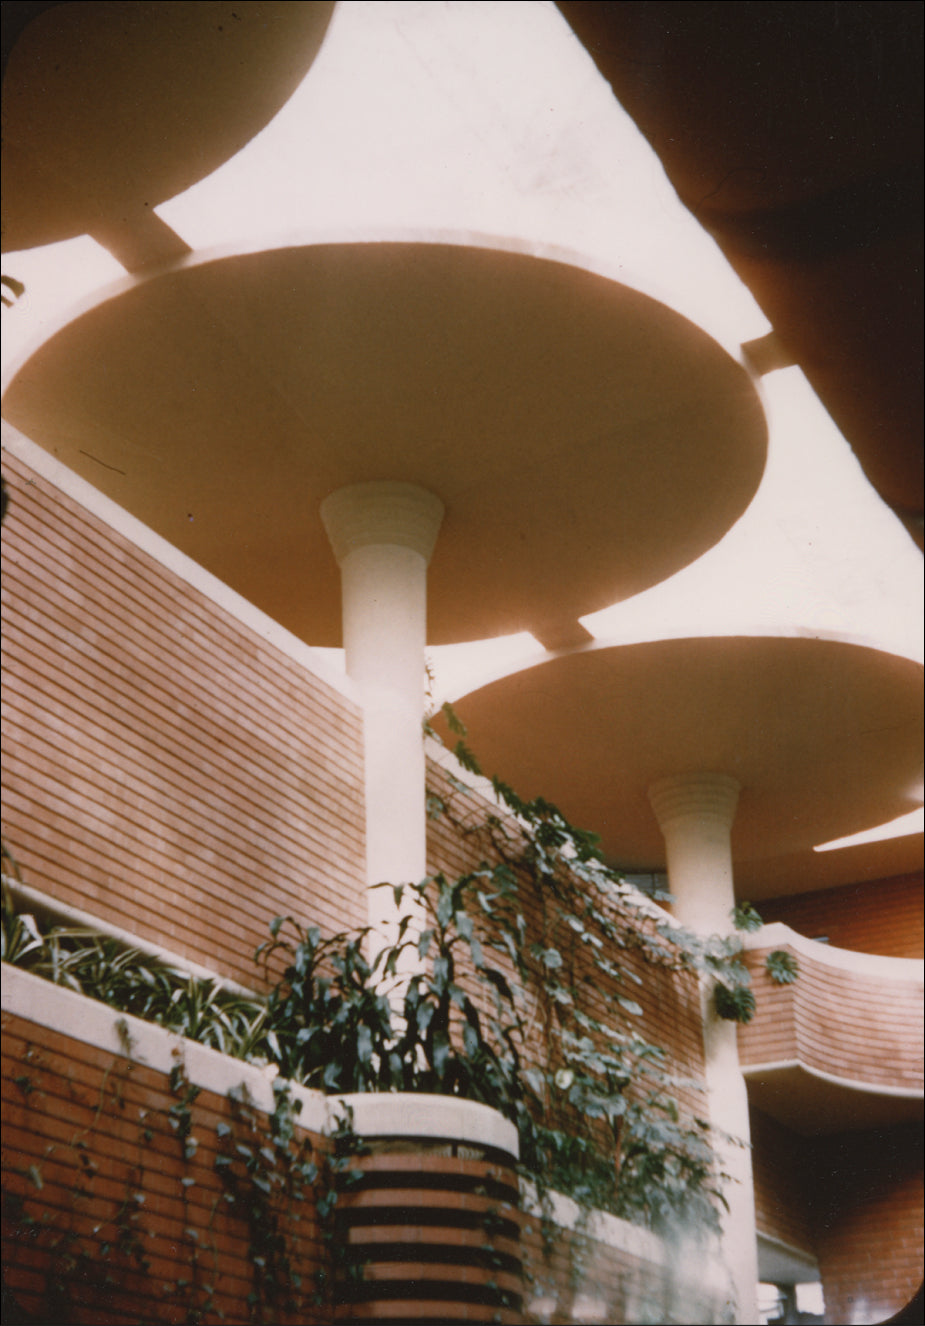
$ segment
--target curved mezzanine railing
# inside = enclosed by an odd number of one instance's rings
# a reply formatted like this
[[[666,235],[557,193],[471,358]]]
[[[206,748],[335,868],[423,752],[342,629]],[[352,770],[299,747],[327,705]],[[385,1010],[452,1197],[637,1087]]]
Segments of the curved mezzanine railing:
[[[923,1105],[922,1037],[923,1033],[923,964],[920,960],[880,956],[840,949],[799,935],[784,924],[775,923],[748,937],[745,957],[758,1003],[754,1020],[739,1029],[739,1053],[751,1104],[800,1134],[827,1133],[906,1122],[921,1118]],[[776,950],[788,952],[799,964],[799,977],[790,984],[777,984],[764,968],[768,954]]]

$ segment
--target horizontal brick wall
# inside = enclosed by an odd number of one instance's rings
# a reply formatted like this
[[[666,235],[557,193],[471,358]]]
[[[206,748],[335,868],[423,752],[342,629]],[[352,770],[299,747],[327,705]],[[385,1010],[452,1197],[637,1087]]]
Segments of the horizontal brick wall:
[[[832,945],[850,950],[898,957],[923,958],[923,949],[923,874],[919,872],[877,881],[872,881],[798,895],[762,900],[758,908],[766,923],[782,922],[808,938],[827,937]]]
[[[348,700],[13,457],[3,460],[12,501],[3,529],[3,832],[31,886],[248,984],[256,978],[251,956],[274,914],[293,913],[331,930],[365,921],[361,716]]]
[[[247,1302],[255,1284],[246,1214],[238,1202],[229,1202],[214,1166],[222,1128],[232,1128],[239,1145],[254,1145],[254,1135],[234,1117],[228,1099],[204,1089],[189,1106],[194,1155],[184,1161],[178,1111],[183,1091],[171,1091],[168,1074],[6,1013],[3,1017],[3,1168],[4,1282],[15,1303],[35,1320],[93,1326],[123,1326],[124,1322],[177,1324],[193,1320],[245,1322],[252,1318]],[[272,1306],[271,1319],[307,1323],[326,1321],[326,1314],[312,1305],[313,1275],[321,1264],[322,1246],[310,1188],[296,1223],[288,1227],[294,1270],[303,1277],[295,1313]],[[316,1135],[312,1140],[319,1156],[324,1143]],[[266,1140],[265,1122],[256,1143]]]
[[[636,1001],[643,1010],[641,1017],[625,1016],[627,1027],[666,1049],[671,1072],[692,1084],[678,1088],[677,1097],[692,1113],[702,1116],[706,1107],[703,1092],[703,1038],[698,980],[647,961],[640,952],[630,947],[606,955],[628,973],[622,982],[605,977],[578,945],[574,982],[594,992],[588,1007],[604,1021],[612,1023],[615,1016],[613,998],[622,995]],[[428,788],[443,810],[434,812],[428,826],[428,871],[454,878],[476,870],[484,861],[493,866],[500,859],[483,827],[487,814],[500,815],[497,806],[491,805],[476,791],[459,792],[438,764],[428,762]],[[525,914],[535,916],[536,936],[543,932],[538,906],[530,901],[529,885],[524,883],[521,896]],[[556,938],[565,952],[567,935]]]
[[[272,1094],[259,1071],[128,1019],[120,1050],[114,1012],[77,996],[17,972],[5,988],[2,1063],[4,1276],[16,1306],[36,1319],[92,1326],[256,1320],[308,1323],[333,1320],[332,1308],[314,1303],[315,1273],[325,1262],[314,1180],[310,1176],[298,1201],[280,1192],[273,1206],[298,1283],[283,1282],[297,1301],[290,1312],[263,1294],[256,1310],[247,1300],[258,1289],[246,1189],[231,1201],[215,1160],[268,1142],[264,1113]],[[697,1245],[665,1247],[655,1235],[605,1216],[576,1231],[574,1205],[559,1198],[546,1242],[539,1215],[511,1212],[510,1286],[519,1295],[516,1261],[521,1254],[528,1267],[522,1312],[503,1311],[501,1319],[529,1322],[668,1320],[696,1310],[698,1320],[715,1320],[723,1290],[717,1290]],[[379,1142],[354,1164],[376,1179],[369,1192],[348,1186],[341,1216],[370,1200],[387,1207],[441,1209],[445,1220],[420,1221],[420,1280],[441,1272],[432,1244],[464,1246],[474,1269],[465,1283],[479,1283],[480,1256],[491,1243],[499,1252],[510,1240],[507,1224],[495,1228],[514,1174],[498,1152],[481,1159],[454,1158],[432,1142],[419,1147],[407,1139],[394,1148]],[[319,1163],[328,1146],[320,1134],[324,1102],[314,1093],[304,1093],[307,1130],[295,1128]],[[247,1081],[254,1104],[244,1120],[223,1092]],[[381,1264],[377,1271],[393,1284],[419,1264]],[[466,1320],[496,1320],[496,1312],[472,1303]],[[381,1255],[381,1229],[352,1220],[352,1227],[368,1233]],[[487,1200],[488,1225],[483,1229],[466,1214]],[[169,1069],[184,1063],[189,1077],[172,1083]],[[381,1171],[400,1180],[395,1188],[377,1182]],[[459,1217],[454,1226],[452,1185],[458,1187]],[[199,1087],[184,1112],[189,1084]],[[522,1228],[519,1254],[515,1227]]]
[[[816,1154],[817,1251],[822,1277],[828,1323],[861,1323],[882,1321],[906,1305],[921,1284],[923,1261],[923,1165],[921,1125],[839,1135],[819,1142]]]
[[[815,1235],[810,1213],[813,1191],[807,1167],[811,1151],[808,1142],[765,1114],[753,1109],[750,1113],[750,1120],[757,1231],[813,1257],[815,1249]]]
[[[797,1060],[809,1068],[867,1086],[923,1090],[922,1048],[922,977],[889,979],[886,975],[849,970],[825,961],[826,948],[820,945],[820,959],[812,960],[802,947],[796,954],[800,977],[789,986],[775,983],[764,970],[768,949],[751,949],[746,956],[758,1007],[754,1020],[739,1029],[740,1062],[746,1066]]]

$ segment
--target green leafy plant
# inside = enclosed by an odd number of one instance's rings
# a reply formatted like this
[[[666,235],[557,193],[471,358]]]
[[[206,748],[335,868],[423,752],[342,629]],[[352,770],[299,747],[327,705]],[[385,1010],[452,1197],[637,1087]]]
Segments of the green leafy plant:
[[[303,927],[291,918],[276,917],[270,925],[271,939],[254,954],[270,980],[269,960],[282,954],[288,960],[281,980],[272,988],[266,1003],[265,1033],[259,1047],[269,1062],[276,1064],[285,1078],[329,1093],[395,1089],[391,1063],[373,1051],[394,1040],[389,1000],[376,984],[373,970],[363,953],[366,931],[323,937],[318,926]]]
[[[770,978],[777,983],[785,985],[795,982],[799,975],[799,963],[795,956],[786,950],[777,949],[767,955],[765,962],[765,970]]]
[[[34,914],[19,910],[9,887],[4,883],[2,907],[2,959],[55,983],[221,1051],[243,1059],[253,1057],[265,1040],[266,1000],[228,988],[221,980],[196,977],[119,940],[82,927],[44,926]],[[4,856],[13,861],[4,847]]]
[[[556,806],[541,798],[526,802],[499,779],[492,782],[501,809],[472,817],[472,790],[450,776],[428,793],[428,815],[444,819],[483,856],[478,868],[453,880],[442,875],[393,889],[396,907],[405,917],[395,943],[370,955],[368,930],[328,935],[293,918],[276,917],[256,956],[269,989],[266,997],[248,996],[190,975],[99,935],[56,927],[44,934],[36,918],[4,906],[4,952],[37,973],[231,1054],[278,1067],[282,1078],[333,1094],[361,1091],[427,1091],[482,1101],[503,1112],[518,1128],[523,1171],[542,1196],[555,1189],[573,1197],[585,1211],[603,1209],[660,1229],[682,1216],[706,1227],[716,1223],[722,1178],[715,1169],[708,1125],[696,1112],[697,1084],[671,1073],[667,1052],[640,1032],[646,967],[695,984],[704,975],[712,982],[718,1015],[746,1022],[755,1010],[738,939],[694,936],[630,887],[602,858],[595,835],[571,825]],[[462,766],[482,773],[455,715],[446,710]],[[754,909],[743,903],[735,919],[744,929],[761,925]],[[259,1151],[248,1183],[260,1188]]]
[[[722,1019],[746,1024],[752,1020],[757,1007],[754,993],[745,985],[729,985],[717,984],[714,990],[714,1006],[718,1016]]]
[[[760,930],[764,923],[759,913],[749,901],[742,901],[733,908],[731,915],[735,928],[740,931],[751,933]]]
[[[685,1084],[667,1071],[665,1053],[627,1025],[643,1011],[634,999],[615,993],[616,1021],[595,1017],[585,989],[571,983],[573,963],[551,941],[532,939],[515,872],[502,861],[450,882],[443,876],[395,889],[396,904],[427,919],[417,935],[409,938],[409,921],[395,945],[382,949],[370,965],[362,955],[366,932],[323,940],[316,928],[303,929],[290,919],[273,921],[271,941],[257,950],[264,964],[281,951],[289,961],[268,1000],[267,1046],[286,1076],[326,1091],[401,1090],[456,1095],[492,1105],[517,1124],[524,1172],[542,1194],[555,1187],[587,1206],[610,1210],[657,1225],[693,1202],[701,1219],[711,1220],[715,1179],[706,1123],[684,1118],[672,1090]],[[563,928],[567,937],[600,957],[612,985],[621,979],[617,969],[604,955],[591,918],[571,916]],[[419,968],[404,979],[399,1005],[390,991],[412,950]],[[546,1063],[539,1049],[539,1016],[543,1016]],[[657,952],[669,951],[652,937]]]

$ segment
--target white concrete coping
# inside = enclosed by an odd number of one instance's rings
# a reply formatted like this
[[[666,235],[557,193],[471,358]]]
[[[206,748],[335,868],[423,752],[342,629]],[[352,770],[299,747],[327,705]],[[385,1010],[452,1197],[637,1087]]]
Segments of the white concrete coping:
[[[152,942],[146,940],[121,927],[52,897],[4,873],[3,882],[24,911],[35,911],[50,918],[55,924],[70,928],[87,930],[106,938],[112,938],[127,947],[139,951],[176,970],[207,982],[215,982],[223,989],[252,998],[256,997],[254,991],[229,978],[222,976],[203,965]]]
[[[191,1084],[224,1096],[245,1086],[255,1106],[268,1114],[276,1107],[272,1083],[278,1072],[227,1056],[139,1018],[121,1013],[109,1006],[3,962],[2,1010],[96,1048],[131,1059],[168,1075],[181,1059]],[[293,1100],[300,1102],[299,1125],[316,1133],[330,1133],[347,1105],[353,1112],[353,1126],[358,1135],[372,1137],[437,1138],[504,1150],[516,1159],[519,1153],[516,1127],[488,1105],[452,1097],[419,1093],[356,1093],[332,1097],[294,1084],[290,1085]]]
[[[363,1137],[397,1137],[443,1139],[506,1151],[516,1160],[520,1155],[516,1126],[488,1105],[455,1097],[421,1093],[398,1093],[382,1094],[354,1093],[336,1098],[339,1103],[352,1109],[354,1130]]]
[[[819,1282],[821,1277],[817,1259],[812,1253],[759,1230],[757,1236],[759,1259],[759,1271],[762,1281],[773,1283],[800,1283]]]
[[[587,1222],[580,1206],[571,1199],[554,1191],[550,1195],[552,1220],[560,1229],[573,1230],[579,1227],[591,1239],[633,1257],[658,1265],[667,1261],[668,1251],[665,1241],[652,1231],[605,1212],[595,1211]],[[533,1185],[525,1185],[523,1204],[525,1213],[538,1218],[543,1214],[543,1209]]]
[[[922,959],[887,956],[843,949],[800,935],[784,923],[778,922],[763,926],[760,930],[742,936],[746,951],[783,948],[789,948],[806,959],[860,976],[868,976],[880,979],[910,982],[916,980],[921,981],[925,975],[925,963]]]
[[[797,1059],[787,1059],[745,1064],[741,1065],[741,1072],[746,1081],[753,1078],[763,1078],[773,1074],[798,1071],[808,1077],[830,1086],[859,1095],[865,1095],[917,1102],[925,1099],[925,1091],[919,1087],[906,1087],[875,1083],[867,1083],[861,1080],[842,1077],[825,1071]]]
[[[453,751],[437,737],[427,735],[425,739],[425,755],[450,775],[484,800],[494,809],[510,814],[500,801],[489,778],[483,775],[477,775],[462,765]]]
[[[276,1073],[223,1054],[88,997],[70,990],[3,962],[2,1010],[104,1051],[130,1058],[166,1075],[182,1060],[189,1080],[196,1086],[224,1095],[245,1085],[256,1106],[269,1114],[275,1106],[272,1080]],[[322,1132],[328,1125],[328,1100],[322,1093],[292,1085],[293,1097],[302,1101],[299,1123],[311,1131]]]

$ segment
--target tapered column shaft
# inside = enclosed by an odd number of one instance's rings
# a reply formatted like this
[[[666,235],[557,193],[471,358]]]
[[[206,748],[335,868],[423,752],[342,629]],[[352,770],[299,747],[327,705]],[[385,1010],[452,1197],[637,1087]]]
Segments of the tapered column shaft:
[[[347,672],[360,688],[364,712],[367,864],[367,884],[419,882],[426,872],[425,766],[422,727],[424,712],[427,568],[443,515],[440,499],[413,484],[375,481],[334,491],[322,504],[322,518],[341,570],[344,642]],[[391,926],[396,919],[388,890],[376,890],[370,894],[370,924]]]
[[[669,882],[677,920],[698,933],[728,935],[735,932],[731,917],[735,903],[731,841],[731,830],[739,795],[737,780],[722,774],[686,774],[659,780],[649,789],[650,800],[665,839]],[[731,1178],[724,1191],[730,1210],[723,1213],[722,1255],[734,1288],[736,1321],[746,1324],[756,1321],[756,1296],[758,1277],[756,1227],[747,1094],[738,1059],[736,1024],[716,1017],[710,990],[702,990],[705,1077],[710,1121],[718,1135],[714,1142],[721,1167]],[[728,1134],[739,1143],[725,1143],[719,1134]]]

